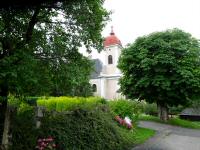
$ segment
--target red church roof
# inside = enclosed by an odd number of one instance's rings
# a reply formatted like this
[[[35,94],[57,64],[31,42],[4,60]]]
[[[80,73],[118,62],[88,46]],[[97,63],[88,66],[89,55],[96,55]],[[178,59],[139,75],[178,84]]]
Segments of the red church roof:
[[[117,44],[122,46],[121,42],[118,38],[113,31],[113,26],[111,29],[111,32],[109,36],[105,38],[103,45],[104,43],[104,47],[111,46],[112,45],[116,45]]]

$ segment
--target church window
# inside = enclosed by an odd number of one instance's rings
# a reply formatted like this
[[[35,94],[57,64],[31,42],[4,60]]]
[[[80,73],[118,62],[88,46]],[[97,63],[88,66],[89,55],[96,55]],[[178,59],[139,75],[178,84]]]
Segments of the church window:
[[[113,64],[113,60],[112,55],[109,55],[108,58],[108,64]]]
[[[92,86],[92,90],[93,92],[97,92],[97,88],[96,84],[93,84]]]

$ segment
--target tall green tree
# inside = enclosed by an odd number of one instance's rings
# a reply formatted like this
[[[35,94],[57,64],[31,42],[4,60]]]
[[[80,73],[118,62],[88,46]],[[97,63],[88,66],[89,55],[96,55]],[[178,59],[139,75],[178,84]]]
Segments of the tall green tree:
[[[177,29],[173,29],[162,32],[156,32],[149,35],[137,38],[135,42],[123,50],[119,62],[119,67],[123,74],[123,76],[120,81],[121,89],[122,93],[128,97],[132,99],[136,98],[140,99],[144,99],[148,102],[153,103],[153,102],[157,103],[159,114],[160,119],[164,120],[168,120],[168,106],[176,106],[180,104],[183,105],[200,96],[200,44],[198,40],[194,38],[188,33],[183,32],[182,30]]]
[[[104,0],[54,0],[56,1],[48,0],[43,0],[41,1],[37,1],[36,5],[26,5],[23,7],[16,5],[9,4],[4,7],[0,7],[0,92],[1,100],[0,107],[1,115],[5,114],[7,103],[7,97],[9,93],[23,94],[31,90],[40,89],[41,93],[47,93],[54,87],[55,81],[56,71],[59,70],[59,73],[67,73],[63,71],[66,69],[65,64],[70,66],[70,53],[79,55],[78,52],[78,48],[84,45],[87,49],[87,51],[91,51],[92,48],[99,50],[103,48],[101,32],[109,15],[109,13],[102,7]],[[83,62],[85,58],[80,58],[81,62]],[[54,71],[54,73],[50,72],[49,70]],[[76,81],[78,83],[78,77]]]
[[[90,84],[89,82],[93,64],[92,65],[92,61],[85,57],[81,54],[75,51],[74,52],[70,52],[68,58],[65,60],[59,60],[56,64],[52,65],[54,67],[50,67],[52,78],[52,87],[50,95],[57,96],[65,95],[70,96],[91,96],[92,94]]]

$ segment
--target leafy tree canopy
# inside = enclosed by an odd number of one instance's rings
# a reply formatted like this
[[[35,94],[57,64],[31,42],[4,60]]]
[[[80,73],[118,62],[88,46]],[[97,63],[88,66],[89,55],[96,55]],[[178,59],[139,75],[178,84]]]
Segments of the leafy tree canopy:
[[[29,1],[19,0],[24,3],[26,7],[22,7],[21,3],[14,3],[0,7],[0,101],[0,115],[6,117],[0,120],[0,125],[5,120],[4,125],[4,129],[2,141],[2,145],[7,147],[8,143],[9,123],[9,110],[6,111],[7,105],[7,97],[9,93],[15,94],[40,95],[44,94],[61,95],[87,95],[88,91],[84,93],[84,90],[89,89],[89,76],[91,69],[91,64],[89,60],[78,53],[78,49],[84,45],[89,52],[93,48],[99,50],[103,48],[101,32],[108,18],[109,13],[103,8],[103,4],[104,0],[53,0]],[[6,2],[11,2],[10,0]],[[26,4],[30,2],[27,6]]]
[[[183,32],[182,30],[177,29],[173,29],[162,32],[156,32],[146,36],[140,37],[132,44],[123,50],[120,58],[118,67],[122,70],[123,76],[120,81],[121,91],[129,98],[133,99],[135,98],[144,99],[150,103],[155,102],[161,105],[166,107],[180,104],[184,105],[193,99],[199,97],[200,93],[200,45],[198,40],[194,38],[188,33]]]
[[[57,1],[37,1],[36,5],[24,7],[25,8],[11,6],[0,8],[0,96],[6,96],[8,92],[17,93],[23,93],[29,91],[41,91],[42,93],[46,93],[51,89],[59,89],[55,86],[63,87],[64,83],[69,88],[73,88],[80,80],[80,85],[88,81],[88,77],[85,76],[89,74],[91,63],[85,58],[78,53],[78,48],[84,46],[85,46],[89,52],[93,48],[99,50],[103,49],[101,32],[108,18],[109,13],[102,7],[104,0],[74,0],[76,1],[69,0],[61,1],[55,0]],[[84,66],[81,71],[81,65]]]

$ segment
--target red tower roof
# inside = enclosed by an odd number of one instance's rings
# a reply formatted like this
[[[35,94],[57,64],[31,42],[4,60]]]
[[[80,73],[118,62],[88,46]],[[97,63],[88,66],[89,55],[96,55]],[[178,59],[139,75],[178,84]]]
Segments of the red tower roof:
[[[109,36],[105,38],[103,45],[104,43],[104,47],[111,46],[112,45],[116,45],[117,44],[122,46],[121,42],[115,34],[113,30],[113,27],[111,27],[111,32]]]

